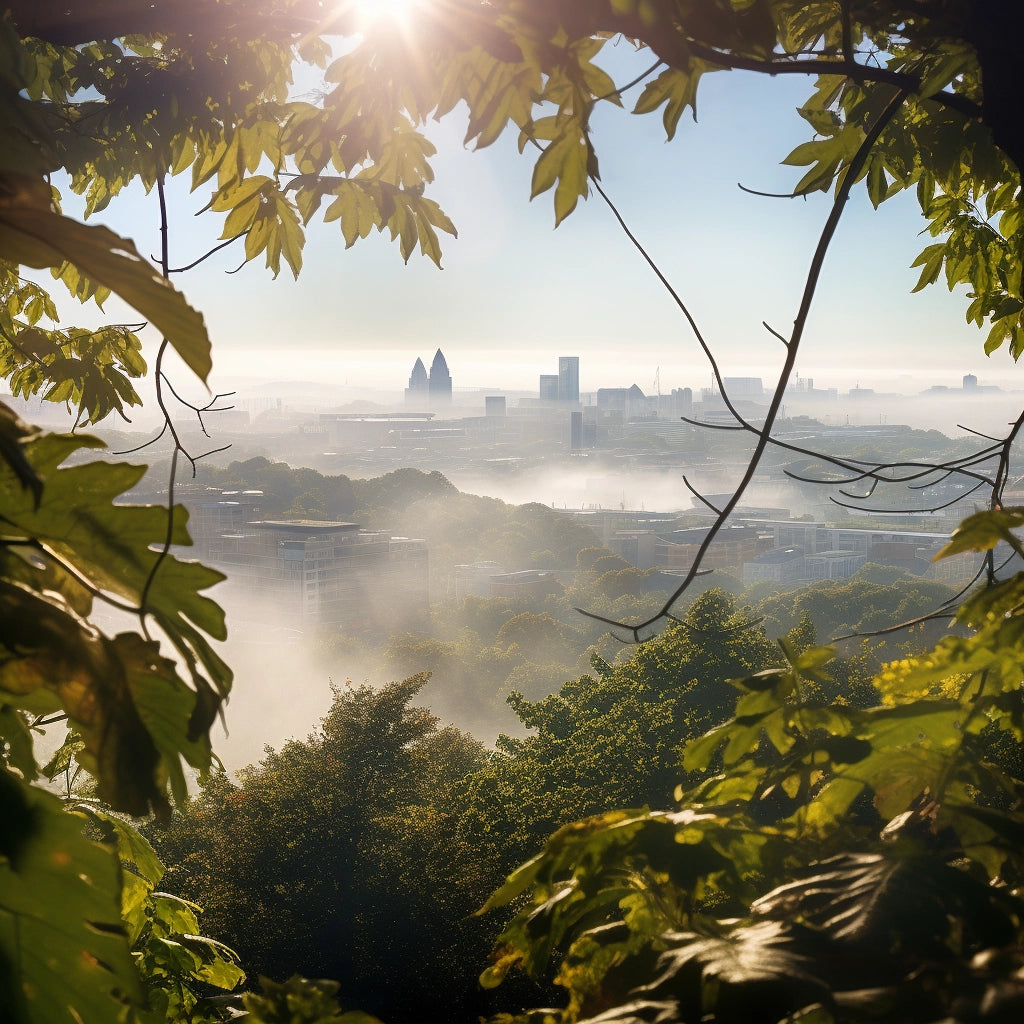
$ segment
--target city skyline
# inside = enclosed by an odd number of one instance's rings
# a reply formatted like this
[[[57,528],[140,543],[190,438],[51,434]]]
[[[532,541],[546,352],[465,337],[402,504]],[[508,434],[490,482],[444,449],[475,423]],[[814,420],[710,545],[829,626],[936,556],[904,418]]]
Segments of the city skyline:
[[[462,386],[527,385],[516,378],[523,360],[578,351],[600,380],[602,364],[636,367],[636,383],[647,390],[657,371],[674,386],[704,386],[711,372],[678,309],[596,195],[554,232],[549,198],[528,202],[531,162],[517,153],[511,136],[478,153],[464,150],[457,116],[425,129],[438,149],[431,194],[454,218],[460,237],[444,240],[443,272],[417,255],[404,268],[392,243],[374,234],[345,253],[334,225],[314,225],[307,238],[303,272],[297,283],[282,275],[271,285],[264,267],[240,263],[231,247],[174,281],[206,316],[214,346],[214,383],[240,374],[281,377],[295,363],[305,363],[314,379],[356,380],[377,362],[411,365],[417,352],[443,346]],[[773,192],[790,191],[796,175],[777,162],[809,132],[794,110],[806,100],[807,83],[776,80],[769,87],[742,73],[711,76],[701,87],[701,123],[684,118],[670,146],[656,121],[605,109],[596,113],[603,187],[692,312],[729,375],[777,376],[782,352],[761,321],[783,331],[795,314],[807,265],[831,199],[818,193],[797,204],[746,194],[735,183]],[[916,375],[928,385],[968,371],[1002,384],[1023,378],[1005,351],[985,359],[982,333],[965,322],[966,297],[938,286],[912,296],[922,220],[911,195],[895,197],[876,213],[859,188],[850,201],[811,312],[798,370],[802,375],[841,385],[849,377]],[[205,202],[202,191],[190,196],[182,177],[167,182],[172,259],[185,265],[217,244],[218,218],[189,216]],[[135,240],[142,253],[159,250],[156,200],[134,185],[91,222],[104,223]],[[110,320],[134,321],[138,316],[112,297],[103,312],[62,300],[62,321],[88,326]],[[629,79],[636,57],[612,48],[607,57],[615,76]],[[81,201],[63,188],[67,212],[77,214]],[[872,295],[871,305],[850,306],[849,294]],[[382,387],[384,374],[371,373],[371,386]],[[145,347],[152,363],[154,338]]]

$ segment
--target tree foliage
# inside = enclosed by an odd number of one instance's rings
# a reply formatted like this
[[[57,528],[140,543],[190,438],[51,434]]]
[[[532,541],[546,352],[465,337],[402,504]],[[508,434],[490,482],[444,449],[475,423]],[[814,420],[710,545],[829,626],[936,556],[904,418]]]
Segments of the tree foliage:
[[[82,425],[138,401],[132,382],[143,372],[135,324],[91,330],[59,325],[55,301],[28,271],[47,270],[75,298],[100,304],[114,292],[154,328],[167,345],[204,381],[212,365],[203,318],[171,284],[167,255],[149,262],[130,240],[62,215],[62,181],[98,214],[133,180],[157,194],[165,228],[164,179],[185,173],[246,259],[299,273],[306,225],[337,220],[346,247],[376,231],[389,234],[406,260],[417,250],[439,265],[439,236],[455,228],[428,195],[433,147],[420,130],[425,118],[468,108],[467,142],[488,146],[509,126],[537,152],[530,194],[552,193],[556,223],[601,186],[590,120],[598,104],[621,105],[626,91],[600,65],[608,40],[623,37],[654,55],[633,110],[659,113],[670,138],[706,75],[727,68],[818,77],[801,113],[812,137],[787,157],[802,172],[795,193],[835,192],[824,247],[856,178],[875,205],[913,188],[934,240],[919,256],[920,284],[969,287],[968,320],[986,328],[986,351],[1024,352],[1020,183],[1024,138],[1019,130],[1021,6],[986,0],[935,3],[820,0],[460,0],[421,7],[408,37],[385,20],[362,24],[356,4],[329,11],[313,0],[71,4],[8,0],[0,36],[0,364],[14,391],[69,405]],[[727,1020],[758,995],[768,1017],[797,1012],[823,1021],[890,1012],[902,982],[926,989],[923,1014],[991,1017],[1001,998],[1019,999],[1014,948],[1021,913],[1010,887],[979,883],[1019,872],[1018,784],[987,763],[978,737],[992,728],[1019,742],[1019,582],[990,580],[992,586],[961,609],[964,633],[882,671],[875,683],[890,702],[869,711],[807,700],[803,681],[821,679],[824,652],[792,653],[790,667],[740,684],[739,716],[688,749],[691,770],[724,769],[689,791],[683,811],[614,815],[558,831],[543,855],[514,876],[496,903],[538,887],[530,916],[517,919],[493,977],[518,960],[537,971],[553,948],[569,946],[561,970],[572,999],[566,1017],[598,1011],[604,1020],[678,1019],[696,1012]],[[220,610],[202,594],[219,576],[170,555],[169,546],[188,542],[183,513],[115,505],[142,472],[132,465],[62,466],[89,439],[47,435],[0,413],[0,661],[3,845],[0,849],[0,995],[19,1021],[112,1021],[144,1003],[119,914],[121,887],[116,860],[38,786],[32,734],[54,716],[66,716],[83,738],[82,757],[116,811],[165,813],[184,794],[185,764],[204,775],[211,763],[207,733],[232,679],[211,643],[224,635]],[[660,954],[659,980],[610,1010],[586,1003],[612,965],[647,953]],[[884,915],[861,917],[858,897],[875,907],[901,878],[934,934],[894,935]],[[949,550],[1016,542],[1017,513],[1000,509],[966,525]],[[918,827],[933,846],[903,863],[869,837],[887,817],[890,837]],[[329,88],[317,103],[289,95],[294,60],[324,68]],[[860,974],[828,976],[808,937],[867,958]],[[109,636],[89,619],[97,600],[136,616],[137,630]],[[739,901],[739,921],[707,923],[708,900]],[[335,1014],[330,993],[303,991],[313,1015]],[[886,930],[897,955],[871,961],[872,937]],[[576,928],[608,913],[623,918],[595,934]],[[820,858],[807,886],[793,879],[794,865]],[[330,32],[354,37],[339,57],[324,40]]]
[[[834,649],[783,644],[790,665],[732,681],[739,693],[731,719],[685,746],[683,765],[703,776],[677,790],[678,811],[609,812],[562,828],[491,900],[495,906],[532,890],[532,899],[505,932],[499,958],[483,979],[493,985],[516,963],[538,974],[559,950],[557,981],[569,991],[560,1020],[638,1021],[731,1020],[997,1020],[1021,999],[1016,956],[1024,914],[1015,885],[1021,871],[1021,784],[997,757],[999,733],[1020,744],[1018,598],[1022,578],[1015,577],[977,593],[956,616],[972,633],[942,640],[931,652],[886,664],[874,679],[883,702],[861,709],[823,694]],[[978,548],[1008,536],[1006,525],[979,515],[957,534],[947,549]]]
[[[369,686],[337,688],[333,705],[316,733],[267,753],[261,762],[242,771],[237,784],[218,774],[154,838],[172,868],[168,884],[203,901],[209,928],[232,944],[253,973],[281,980],[294,973],[338,979],[346,1004],[371,1011],[385,1020],[448,1019],[449,1014],[474,1012],[474,951],[483,951],[485,925],[469,918],[495,881],[469,845],[456,835],[457,794],[463,779],[486,763],[483,745],[452,727],[443,728],[427,710],[411,703],[427,679],[422,675],[371,690]],[[448,974],[448,985],[438,990],[437,974]]]

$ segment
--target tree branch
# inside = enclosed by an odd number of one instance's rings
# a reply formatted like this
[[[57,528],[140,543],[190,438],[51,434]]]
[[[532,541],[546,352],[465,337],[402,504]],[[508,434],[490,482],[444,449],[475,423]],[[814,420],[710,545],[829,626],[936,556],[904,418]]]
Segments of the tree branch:
[[[752,479],[771,440],[771,433],[781,408],[786,386],[795,368],[796,359],[830,244],[840,221],[853,186],[875,143],[907,98],[908,92],[900,88],[893,96],[867,134],[850,162],[842,182],[836,191],[831,210],[820,235],[810,266],[793,331],[787,343],[786,356],[762,427],[757,432],[757,441],[737,488],[709,529],[699,546],[690,568],[679,585],[656,614],[636,623],[613,623],[617,628],[629,630],[635,642],[640,642],[642,632],[662,620],[700,572],[701,563],[712,543],[739,502]],[[720,379],[717,364],[688,311],[669,284],[626,226],[616,210],[612,207],[619,223],[679,305],[710,359],[716,379]],[[729,408],[740,423],[746,423],[723,394]],[[594,187],[610,206],[610,202],[597,182]],[[604,622],[608,620],[583,610],[583,614]]]

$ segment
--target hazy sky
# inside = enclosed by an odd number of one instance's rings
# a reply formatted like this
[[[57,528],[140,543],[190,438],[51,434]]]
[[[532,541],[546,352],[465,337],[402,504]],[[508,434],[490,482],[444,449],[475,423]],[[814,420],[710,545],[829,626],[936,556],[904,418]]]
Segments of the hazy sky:
[[[215,386],[237,375],[358,383],[380,388],[402,388],[417,354],[427,363],[438,345],[444,348],[456,387],[536,388],[538,373],[556,373],[558,354],[579,354],[581,390],[635,382],[649,392],[658,366],[662,388],[707,386],[711,376],[673,303],[625,238],[599,197],[593,196],[555,232],[550,193],[528,202],[532,154],[518,155],[514,132],[483,152],[464,149],[465,112],[427,129],[439,147],[433,195],[455,221],[461,237],[444,239],[444,271],[417,254],[404,267],[395,244],[375,236],[345,251],[337,224],[310,227],[299,283],[284,270],[276,282],[257,262],[229,276],[242,257],[240,244],[175,280],[206,315],[215,345]],[[604,187],[693,311],[730,375],[774,377],[782,347],[759,326],[764,319],[786,333],[797,308],[808,262],[829,205],[824,195],[805,200],[766,199],[742,193],[736,183],[772,192],[790,190],[803,172],[778,163],[810,130],[794,110],[810,93],[811,81],[730,73],[705,76],[700,89],[699,124],[685,114],[675,140],[666,144],[659,114],[637,117],[609,106],[594,122]],[[970,371],[986,382],[1020,387],[1021,376],[1005,352],[985,358],[981,333],[964,323],[965,298],[937,286],[911,297],[918,273],[908,267],[928,239],[917,237],[924,223],[911,196],[898,197],[874,212],[859,188],[831,250],[798,368],[821,385],[877,384],[910,373],[926,384],[953,384]],[[193,217],[209,194],[188,195],[186,173],[170,189],[172,263],[187,264],[215,243],[221,227],[218,216]],[[134,238],[143,252],[157,251],[157,201],[134,191],[95,218]],[[617,79],[624,80],[649,61],[622,45],[606,48]]]

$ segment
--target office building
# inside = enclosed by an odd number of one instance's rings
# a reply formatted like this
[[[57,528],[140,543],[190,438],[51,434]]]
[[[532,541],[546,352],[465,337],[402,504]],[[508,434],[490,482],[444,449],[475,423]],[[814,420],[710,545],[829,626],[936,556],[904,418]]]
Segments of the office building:
[[[226,588],[245,598],[247,611],[252,617],[305,628],[327,624],[349,629],[376,627],[384,631],[395,622],[425,621],[429,614],[428,589],[428,554],[426,541],[364,531],[356,523],[306,520],[259,520],[210,539],[210,560],[227,574]]]
[[[563,356],[559,358],[558,381],[558,400],[568,402],[579,402],[579,356]]]
[[[557,401],[559,396],[559,379],[558,375],[553,375],[541,374],[539,380],[539,397],[541,401]]]
[[[570,411],[570,449],[573,451],[578,451],[582,449],[584,445],[584,432],[583,415],[582,411]]]

